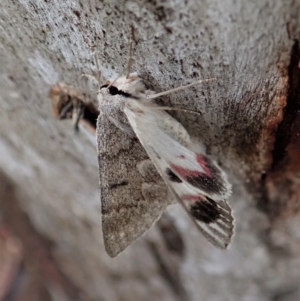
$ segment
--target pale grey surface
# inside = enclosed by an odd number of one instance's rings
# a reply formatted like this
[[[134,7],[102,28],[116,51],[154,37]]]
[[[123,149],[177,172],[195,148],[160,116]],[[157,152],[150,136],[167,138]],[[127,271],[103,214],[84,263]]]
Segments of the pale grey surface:
[[[178,299],[197,300],[298,300],[296,293],[299,283],[299,260],[296,256],[299,242],[299,219],[290,219],[271,228],[267,216],[256,208],[260,190],[260,178],[271,162],[275,126],[280,122],[285,101],[287,85],[287,68],[293,40],[288,38],[287,21],[292,25],[292,38],[300,38],[299,1],[183,1],[168,0],[164,2],[132,1],[80,1],[21,1],[2,0],[0,4],[0,61],[1,71],[0,90],[0,166],[19,186],[19,193],[24,208],[39,231],[55,243],[54,253],[64,271],[88,296],[86,300],[170,300]],[[171,105],[203,112],[203,119],[196,116],[177,113],[192,134],[201,140],[229,174],[234,189],[230,202],[235,212],[237,232],[230,250],[225,253],[215,249],[193,228],[180,208],[172,208],[170,214],[176,217],[176,223],[184,238],[186,253],[183,260],[174,259],[188,298],[176,293],[161,274],[148,242],[153,241],[161,249],[163,242],[156,228],[124,253],[112,261],[105,253],[102,243],[97,161],[94,137],[83,130],[75,136],[70,121],[59,122],[53,119],[47,94],[51,85],[62,80],[73,86],[85,88],[83,80],[79,85],[81,73],[91,73],[96,70],[91,51],[82,38],[97,46],[103,77],[114,77],[126,68],[128,60],[128,40],[130,24],[136,27],[135,68],[154,91],[161,91],[202,78],[217,77],[216,81],[172,95],[165,101]],[[251,185],[252,194],[245,189]]]

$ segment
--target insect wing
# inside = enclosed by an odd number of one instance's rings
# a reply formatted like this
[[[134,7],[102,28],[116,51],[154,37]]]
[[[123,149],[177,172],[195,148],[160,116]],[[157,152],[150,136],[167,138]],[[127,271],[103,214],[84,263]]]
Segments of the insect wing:
[[[97,123],[97,139],[101,198],[103,234],[105,247],[108,254],[112,257],[114,257],[132,243],[149,229],[154,222],[158,219],[165,208],[169,203],[167,196],[167,190],[163,182],[157,174],[158,182],[154,179],[148,183],[141,175],[137,168],[137,163],[149,158],[137,139],[133,139],[112,124],[104,114],[100,113]]]
[[[204,155],[192,151],[178,141],[182,141],[184,130],[180,123],[163,111],[140,104],[136,101],[131,101],[129,105],[125,108],[125,112],[132,127],[158,171],[177,200],[185,209],[192,218],[206,238],[216,246],[223,249],[227,248],[230,242],[234,232],[233,218],[230,207],[224,199],[230,195],[230,185],[227,181],[226,175],[211,159]],[[176,139],[176,132],[179,134]],[[169,129],[175,129],[175,132]]]

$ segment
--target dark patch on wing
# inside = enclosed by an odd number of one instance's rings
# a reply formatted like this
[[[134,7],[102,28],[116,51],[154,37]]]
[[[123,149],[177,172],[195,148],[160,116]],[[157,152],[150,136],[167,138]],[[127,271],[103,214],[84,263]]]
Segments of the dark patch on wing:
[[[226,191],[226,190],[223,184],[219,179],[218,177],[212,177],[214,178],[209,177],[202,173],[198,173],[200,174],[196,176],[186,177],[187,182],[193,186],[199,188],[208,194],[216,193],[214,194],[220,194]]]
[[[120,186],[124,186],[128,185],[128,181],[121,181],[123,182],[112,184],[110,185],[110,189],[112,189]]]
[[[171,169],[167,168],[165,171],[165,172],[167,175],[169,180],[173,182],[180,183],[182,183],[182,180],[175,174],[174,173]]]
[[[193,217],[197,220],[203,222],[207,224],[215,222],[221,215],[220,210],[218,207],[216,202],[211,199],[207,198],[207,200],[204,200],[198,201],[191,206],[190,211]]]
[[[171,169],[182,178],[186,180],[190,184],[195,187],[200,189],[208,194],[221,194],[226,193],[227,189],[225,182],[223,179],[220,171],[210,159],[204,156],[201,156],[201,165],[199,159],[201,155],[197,155],[197,161],[204,170],[204,173],[197,170],[192,170],[175,165],[171,163]]]

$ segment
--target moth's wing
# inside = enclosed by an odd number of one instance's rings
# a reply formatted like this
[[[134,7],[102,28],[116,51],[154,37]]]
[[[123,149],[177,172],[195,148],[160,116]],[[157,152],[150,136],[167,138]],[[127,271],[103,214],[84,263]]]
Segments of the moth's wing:
[[[148,230],[151,226],[160,216],[162,212],[169,202],[167,195],[168,191],[163,181],[154,168],[154,173],[150,171],[149,164],[142,164],[150,160],[137,138],[132,138],[123,132],[114,125],[100,112],[97,122],[97,142],[99,165],[100,186],[102,213],[102,225],[105,248],[110,257],[114,257]]]
[[[192,218],[206,238],[217,247],[224,249],[229,245],[234,232],[234,220],[231,209],[224,198],[229,196],[231,187],[227,180],[225,173],[209,158],[205,155],[194,152],[180,142],[185,130],[178,122],[165,112],[156,109],[140,106],[135,110],[134,105],[125,108],[125,112],[132,127],[158,171],[174,195],[176,199],[185,209]],[[170,129],[178,128],[178,140]]]

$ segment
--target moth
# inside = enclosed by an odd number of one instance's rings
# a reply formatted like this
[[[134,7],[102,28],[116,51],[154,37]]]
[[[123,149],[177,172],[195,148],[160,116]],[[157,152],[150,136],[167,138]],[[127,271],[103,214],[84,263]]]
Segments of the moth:
[[[88,100],[84,95],[77,90],[69,86],[63,82],[58,82],[57,84],[52,86],[49,91],[49,96],[51,100],[53,116],[61,120],[64,119],[72,119],[75,132],[79,130],[78,124],[80,123],[88,129],[94,134],[96,130],[96,122],[99,112],[96,104],[92,100]]]
[[[218,248],[225,249],[230,244],[234,231],[234,220],[231,209],[227,202],[232,190],[226,175],[212,159],[203,153],[201,149],[192,141],[187,131],[177,120],[167,113],[168,108],[158,106],[153,100],[168,93],[177,91],[199,83],[200,81],[162,93],[156,93],[147,89],[137,73],[127,73],[101,86],[97,94],[97,98],[99,102],[99,116],[97,122],[97,141],[102,212],[102,219],[104,242],[107,253],[113,258],[139,237],[159,218],[165,207],[176,200],[186,211],[198,228],[209,241]]]

